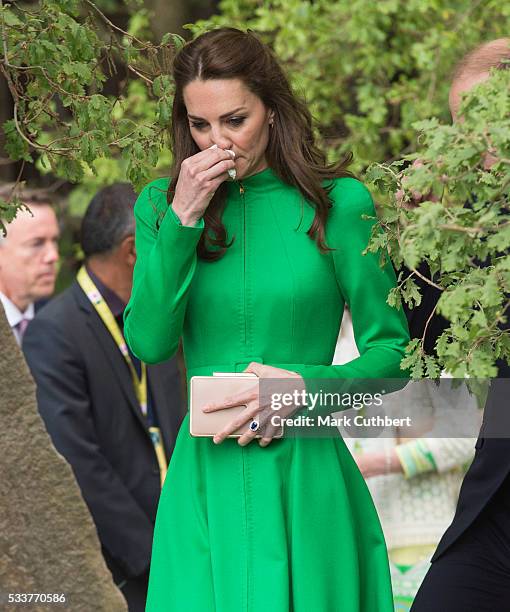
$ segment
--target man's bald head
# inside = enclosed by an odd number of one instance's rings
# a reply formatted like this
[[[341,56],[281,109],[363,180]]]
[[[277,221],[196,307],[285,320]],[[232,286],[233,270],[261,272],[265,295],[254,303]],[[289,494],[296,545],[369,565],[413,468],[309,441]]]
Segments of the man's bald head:
[[[510,61],[510,38],[501,38],[482,44],[470,52],[460,61],[455,70],[449,96],[449,101],[450,111],[454,120],[456,119],[462,98],[462,94],[468,91],[476,85],[484,81],[489,77],[491,69],[502,69],[510,67],[505,61]]]

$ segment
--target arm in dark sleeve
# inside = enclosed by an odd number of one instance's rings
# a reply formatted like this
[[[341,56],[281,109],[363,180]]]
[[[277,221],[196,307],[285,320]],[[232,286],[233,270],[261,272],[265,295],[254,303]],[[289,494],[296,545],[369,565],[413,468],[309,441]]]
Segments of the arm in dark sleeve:
[[[425,333],[424,342],[424,348],[426,353],[430,355],[435,355],[435,345],[439,337],[449,326],[449,322],[435,311],[436,306],[441,294],[440,290],[428,283],[416,274],[412,279],[418,287],[422,296],[420,304],[411,309],[406,303],[402,305],[408,321],[410,334],[411,338],[416,338],[421,339]],[[422,261],[417,269],[420,274],[425,277],[433,280],[428,265]],[[401,270],[405,277],[409,276],[413,273],[404,266]]]
[[[55,323],[44,318],[35,317],[24,336],[23,351],[37,386],[38,409],[55,446],[71,465],[85,500],[94,519],[102,544],[125,571],[128,577],[136,576],[148,570],[151,552],[153,532],[152,523],[115,472],[100,448],[91,414],[86,375],[71,341]]]

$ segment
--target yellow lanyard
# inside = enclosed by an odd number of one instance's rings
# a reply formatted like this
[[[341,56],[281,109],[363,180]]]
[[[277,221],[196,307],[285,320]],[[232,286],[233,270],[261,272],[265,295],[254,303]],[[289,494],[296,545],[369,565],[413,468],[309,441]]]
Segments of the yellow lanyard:
[[[141,377],[139,378],[131,358],[125,341],[122,333],[108,305],[90,277],[85,267],[86,266],[82,266],[77,275],[77,281],[85,293],[116,343],[130,370],[136,397],[143,415],[147,417],[147,368],[145,363],[141,362]],[[159,427],[151,426],[149,432],[159,465],[161,480],[161,486],[163,486],[167,470],[167,464],[160,431]]]

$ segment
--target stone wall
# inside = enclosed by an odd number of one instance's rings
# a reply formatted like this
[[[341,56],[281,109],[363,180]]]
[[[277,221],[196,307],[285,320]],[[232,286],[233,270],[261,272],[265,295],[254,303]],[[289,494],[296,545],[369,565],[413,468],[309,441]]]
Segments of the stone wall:
[[[0,448],[0,610],[50,610],[67,609],[77,612],[124,612],[128,607],[121,593],[114,584],[110,573],[104,561],[95,527],[69,465],[55,450],[37,410],[34,383],[0,306],[0,421],[1,425]],[[57,593],[66,596],[66,604],[34,604],[19,606],[7,604],[7,593]]]

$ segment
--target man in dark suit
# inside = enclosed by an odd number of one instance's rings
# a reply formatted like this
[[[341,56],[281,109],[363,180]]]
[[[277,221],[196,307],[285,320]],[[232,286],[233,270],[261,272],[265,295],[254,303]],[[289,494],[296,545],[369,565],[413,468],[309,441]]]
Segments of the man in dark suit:
[[[135,259],[133,206],[137,196],[128,184],[117,184],[102,190],[92,200],[83,219],[81,241],[86,261],[75,282],[40,311],[26,332],[23,344],[24,353],[37,385],[38,407],[56,448],[70,463],[95,522],[106,562],[128,602],[130,611],[144,611],[154,525],[161,484],[184,411],[178,369],[175,359],[158,365],[144,366],[124,346],[122,332],[122,314],[130,295]]]
[[[510,610],[510,437],[501,438],[501,432],[509,433],[508,407],[510,367],[501,361],[498,365],[498,378],[492,382],[484,412],[484,420],[476,446],[475,457],[463,481],[454,520],[442,538],[432,559],[432,565],[414,601],[411,612],[502,612]],[[504,67],[503,60],[510,59],[510,39],[500,39],[481,46],[466,56],[458,68],[450,94],[450,109],[455,120],[461,94],[488,77],[491,68]],[[421,337],[427,320],[439,298],[437,290],[423,282],[421,288],[424,293],[423,305],[409,316],[412,337]],[[428,351],[432,348],[437,338],[448,324],[440,316],[433,316],[426,331],[429,338]]]

